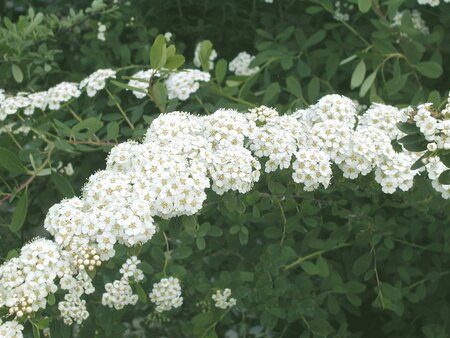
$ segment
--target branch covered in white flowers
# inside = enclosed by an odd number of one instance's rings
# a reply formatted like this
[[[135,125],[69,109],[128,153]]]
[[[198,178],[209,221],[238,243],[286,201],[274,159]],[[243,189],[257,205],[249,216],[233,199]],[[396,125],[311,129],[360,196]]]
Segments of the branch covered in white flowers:
[[[208,188],[220,195],[228,191],[249,192],[260,177],[261,171],[272,172],[282,169],[290,171],[293,181],[308,191],[328,187],[332,182],[333,171],[338,167],[346,178],[353,179],[374,172],[374,177],[385,193],[411,189],[416,175],[423,171],[427,172],[433,186],[445,198],[450,198],[450,185],[439,183],[438,176],[445,166],[436,156],[419,169],[411,168],[427,151],[411,152],[404,148],[397,152],[391,144],[407,136],[396,124],[415,121],[427,140],[434,142],[433,150],[450,148],[450,129],[448,123],[450,102],[439,116],[446,117],[438,121],[428,104],[417,108],[398,109],[385,104],[374,104],[359,118],[353,100],[337,95],[327,95],[307,109],[299,110],[290,115],[280,115],[275,109],[262,106],[243,113],[229,109],[220,109],[207,117],[177,111],[161,115],[152,122],[142,143],[130,141],[118,145],[110,151],[105,170],[98,171],[89,178],[82,191],[82,196],[64,200],[49,209],[44,225],[54,239],[37,239],[25,245],[18,256],[0,266],[0,307],[7,310],[6,322],[0,325],[0,332],[7,332],[3,336],[21,337],[22,324],[40,310],[46,308],[50,295],[60,289],[68,292],[57,306],[66,324],[83,322],[89,315],[86,305],[86,296],[94,291],[91,273],[115,255],[115,243],[131,247],[143,244],[150,240],[158,230],[157,220],[198,213],[206,200]],[[106,284],[102,300],[103,305],[119,309],[138,300],[129,284],[144,279],[138,257],[130,257],[121,269],[122,278]],[[174,276],[167,276],[154,284],[149,296],[157,311],[166,311],[183,306],[182,281]],[[237,304],[229,289],[211,296],[218,308],[226,309]],[[88,79],[84,86],[91,86]]]
[[[202,67],[201,60],[207,59],[205,70],[191,69],[174,70],[183,64],[184,58],[180,55],[173,55],[167,58],[164,63],[156,64],[154,68],[139,71],[130,76],[127,84],[115,81],[117,73],[130,67],[115,69],[100,69],[92,73],[79,83],[69,82],[62,82],[45,91],[31,93],[21,92],[14,95],[7,95],[4,90],[0,88],[0,134],[4,132],[16,134],[28,134],[31,128],[20,122],[25,118],[33,116],[38,111],[58,111],[75,99],[79,98],[84,91],[88,97],[93,97],[106,88],[108,80],[113,80],[113,84],[131,91],[137,99],[148,97],[155,99],[151,96],[150,88],[156,80],[161,81],[165,85],[166,95],[169,100],[175,99],[185,101],[200,88],[200,82],[210,82],[211,76],[207,71],[213,68],[217,52],[212,49],[212,44],[207,40],[197,45],[193,62],[198,67]],[[250,63],[255,57],[245,52],[241,52],[229,63],[229,70],[239,76],[249,76],[259,72],[259,67],[250,67]],[[159,46],[157,37],[153,48],[165,48],[169,50],[165,45]],[[161,34],[161,40],[166,40]]]

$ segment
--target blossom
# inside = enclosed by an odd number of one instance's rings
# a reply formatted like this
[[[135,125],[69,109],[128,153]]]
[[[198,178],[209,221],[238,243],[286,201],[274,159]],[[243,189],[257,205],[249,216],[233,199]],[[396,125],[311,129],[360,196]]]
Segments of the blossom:
[[[166,80],[165,83],[167,90],[167,94],[169,99],[178,99],[182,101],[187,100],[191,94],[196,92],[200,86],[199,82],[206,82],[210,80],[210,75],[209,73],[194,69],[187,69],[177,72],[171,73]]]
[[[116,77],[116,71],[109,69],[99,69],[80,82],[80,89],[86,88],[86,91],[89,97],[93,97],[97,92],[105,88],[106,80]]]
[[[224,310],[232,307],[236,305],[236,299],[231,297],[231,289],[227,288],[223,290],[217,290],[215,294],[212,295],[212,299],[215,301],[215,305],[217,308],[224,309]]]
[[[201,43],[198,43],[195,49],[193,62],[196,67],[201,67],[200,54],[201,47]],[[210,70],[214,68],[214,60],[216,59],[218,55],[216,51],[217,50],[212,49],[209,56],[208,65],[209,66],[208,70]]]
[[[105,34],[106,30],[106,26],[100,22],[98,22],[98,28],[97,39],[101,41],[105,41],[106,39]]]
[[[1,337],[10,338],[23,338],[23,334],[22,332],[24,328],[24,326],[13,319],[12,321],[8,321],[4,323],[3,324],[0,320],[0,335]]]
[[[177,308],[181,306],[183,302],[183,297],[181,297],[181,288],[179,279],[172,277],[162,279],[157,283],[153,283],[153,288],[149,296],[152,303],[156,304],[156,311],[159,312],[169,311],[174,308]]]
[[[146,92],[150,86],[152,78],[161,76],[157,70],[151,69],[147,70],[143,70],[138,72],[134,74],[128,82],[128,86],[135,88],[131,90],[136,98],[143,98],[146,96]]]
[[[240,76],[250,76],[258,72],[259,71],[259,67],[250,67],[251,62],[255,59],[255,58],[256,57],[251,55],[246,52],[240,52],[229,64],[229,69],[230,71],[235,73],[235,75]]]

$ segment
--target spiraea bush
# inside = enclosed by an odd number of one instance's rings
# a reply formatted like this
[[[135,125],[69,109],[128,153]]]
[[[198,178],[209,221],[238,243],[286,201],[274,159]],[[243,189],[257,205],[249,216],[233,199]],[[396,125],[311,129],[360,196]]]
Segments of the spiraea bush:
[[[448,90],[450,62],[450,5],[448,1],[396,0],[299,0],[167,1],[157,0],[31,1],[9,0],[0,5],[0,253],[0,337],[139,337],[416,337],[441,338],[450,336],[450,203],[450,99]]]

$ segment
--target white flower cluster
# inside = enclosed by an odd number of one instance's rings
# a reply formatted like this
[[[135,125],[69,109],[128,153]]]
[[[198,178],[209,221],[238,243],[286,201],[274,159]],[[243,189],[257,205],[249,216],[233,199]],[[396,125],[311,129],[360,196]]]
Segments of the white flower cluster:
[[[411,11],[411,20],[414,28],[421,32],[422,34],[427,35],[429,34],[429,29],[426,24],[426,23],[422,17],[420,12],[415,9]],[[405,11],[401,11],[403,12],[397,12],[393,19],[391,26],[394,27],[400,27]]]
[[[349,16],[348,12],[353,10],[354,9],[354,5],[345,1],[341,2],[342,1],[336,1],[335,4],[335,9],[333,14],[333,18],[338,21],[345,22],[349,20],[350,18],[350,14]]]
[[[0,128],[0,136],[3,132],[4,133],[21,134],[26,135],[31,131],[30,127],[16,123],[8,123],[1,127]]]
[[[95,96],[97,92],[104,89],[106,85],[106,80],[112,78],[116,78],[116,71],[109,69],[99,69],[80,82],[79,88],[81,89],[86,88],[87,96],[91,97]]]
[[[106,284],[105,287],[106,292],[102,296],[102,304],[111,308],[119,310],[123,308],[127,305],[135,305],[138,300],[138,296],[134,294],[130,284],[130,280],[136,282],[142,281],[144,278],[143,272],[137,267],[141,262],[136,256],[132,256],[122,265],[120,272],[122,275],[121,279]]]
[[[212,295],[212,299],[215,301],[215,305],[217,308],[224,309],[224,310],[232,307],[236,305],[236,299],[231,297],[231,289],[227,288],[223,290],[217,290],[215,294]]]
[[[105,35],[106,29],[106,25],[105,25],[100,22],[98,22],[98,26],[97,39],[101,41],[105,41],[106,39]]]
[[[439,6],[438,5],[442,2],[439,0],[417,0],[419,5],[429,5],[433,7]],[[443,2],[448,3],[450,3],[450,0],[443,0]]]
[[[186,69],[176,72],[171,72],[164,81],[167,91],[168,98],[171,99],[187,100],[191,94],[196,92],[200,87],[199,82],[208,82],[210,79],[210,74],[196,69]],[[146,97],[146,93],[151,83],[151,78],[162,76],[160,72],[152,69],[140,71],[133,75],[127,84],[131,87],[137,88],[132,91],[136,98],[142,98]]]
[[[426,140],[431,142],[436,141],[439,143],[438,148],[445,149],[450,149],[450,140],[447,139],[448,137],[445,132],[441,134],[440,130],[446,130],[445,126],[448,120],[441,121],[432,115],[432,104],[430,103],[418,105],[417,111],[413,118],[417,127],[419,127],[420,131],[424,136]]]
[[[196,92],[200,86],[199,82],[208,82],[210,79],[210,74],[196,69],[186,69],[178,72],[171,73],[168,77],[165,82],[168,98],[171,99],[187,100],[191,94]]]
[[[61,277],[69,271],[69,263],[60,253],[57,244],[49,240],[43,239],[37,239],[23,246],[20,256],[13,258],[0,266],[0,307],[8,307],[9,315],[17,318],[21,318],[46,307],[46,299],[49,294],[56,292],[57,288],[55,281],[56,277]]]
[[[336,95],[327,95],[316,104],[305,110],[301,110],[294,113],[296,117],[310,126],[309,132],[313,154],[309,148],[300,152],[301,156],[294,164],[294,181],[305,184],[305,190],[314,190],[321,184],[325,187],[329,184],[331,176],[330,160],[336,164],[342,170],[345,177],[353,179],[375,170],[375,179],[381,186],[384,193],[392,193],[399,189],[406,191],[412,187],[414,177],[419,170],[411,170],[411,165],[422,155],[405,151],[400,153],[396,152],[391,144],[391,140],[397,139],[405,135],[397,128],[396,123],[406,121],[408,117],[408,110],[400,110],[394,107],[380,104],[374,104],[357,120],[356,107],[350,99]],[[305,163],[308,163],[309,171],[304,170]],[[320,154],[320,159],[315,158]]]
[[[200,54],[201,45],[199,42],[196,46],[194,54],[194,57],[193,61],[195,66],[199,68],[201,67]],[[214,67],[214,61],[217,57],[218,55],[216,51],[217,50],[212,49],[210,54],[209,57],[208,63],[209,65],[209,70],[213,69]]]
[[[450,185],[445,185],[440,183],[438,179],[441,173],[449,169],[435,156],[431,156],[433,157],[428,158],[428,163],[426,164],[426,168],[428,176],[434,189],[440,193],[441,193],[442,197],[446,199],[450,199]]]
[[[143,70],[136,73],[135,73],[129,81],[128,84],[131,87],[137,88],[136,90],[132,90],[132,92],[135,96],[137,98],[144,98],[148,89],[149,88],[151,79],[155,77],[159,77],[160,73],[156,70],[152,69],[147,69],[149,70]]]
[[[168,218],[198,213],[206,199],[206,189],[210,188],[218,194],[231,190],[247,193],[259,179],[262,162],[268,172],[278,169],[292,170],[293,181],[303,184],[306,191],[330,186],[333,163],[343,171],[345,177],[353,179],[374,171],[375,179],[386,193],[392,193],[398,189],[407,191],[412,187],[414,176],[420,171],[409,169],[424,153],[411,153],[405,150],[395,151],[391,143],[405,135],[396,127],[397,122],[414,121],[435,149],[450,149],[450,102],[441,113],[434,112],[429,104],[420,105],[416,111],[411,108],[401,110],[387,105],[374,104],[359,119],[353,101],[338,95],[328,95],[307,109],[300,110],[291,115],[279,115],[274,108],[260,107],[243,114],[231,109],[220,109],[208,116],[197,116],[182,112],[163,114],[154,120],[147,133],[143,143],[128,141],[113,148],[108,156],[106,169],[92,175],[84,187],[82,197],[66,199],[50,208],[43,226],[54,236],[54,241],[39,239],[24,246],[19,257],[13,258],[0,266],[0,308],[4,306],[12,318],[20,318],[46,307],[47,296],[57,290],[56,279],[60,277],[60,287],[68,292],[58,306],[65,323],[81,323],[89,315],[83,295],[95,292],[88,273],[96,269],[115,254],[114,243],[120,243],[128,247],[147,242],[157,231],[152,217]],[[140,281],[144,275],[137,267],[139,260],[132,256],[121,268],[122,279],[107,285],[103,301],[105,305],[117,308],[137,302],[128,281]],[[180,281],[170,276],[155,284],[150,297],[157,307],[157,311],[165,311],[182,305]],[[438,177],[447,168],[434,156],[429,158],[425,168],[434,188],[445,198],[450,198],[450,185],[439,184]]]
[[[421,160],[426,164],[425,167],[426,171],[434,189],[440,193],[446,199],[450,199],[450,185],[446,185],[439,182],[439,177],[441,173],[448,169],[435,153],[438,150],[450,151],[450,93],[449,95],[447,103],[443,110],[439,113],[435,112],[431,103],[419,105],[413,116],[413,120],[426,140],[429,142],[427,146],[428,151],[431,152],[431,156]]]
[[[247,116],[250,121],[256,121],[258,127],[253,129],[253,131],[249,136],[249,148],[257,158],[268,157],[268,159],[265,163],[265,172],[272,172],[278,169],[286,169],[290,167],[292,156],[298,149],[298,144],[303,144],[306,142],[304,130],[304,123],[291,116],[279,116],[277,111],[263,106],[255,109],[250,109]]]
[[[89,317],[89,313],[86,306],[86,301],[81,298],[83,294],[89,294],[94,293],[95,289],[89,276],[85,270],[81,270],[75,277],[69,274],[64,275],[60,280],[61,289],[68,290],[68,293],[64,295],[64,300],[58,303],[58,308],[65,324],[70,325],[74,323],[80,324]]]
[[[23,338],[23,334],[22,332],[24,328],[23,325],[19,324],[16,320],[8,321],[4,323],[0,320],[0,337],[9,338]]]
[[[181,288],[180,283],[178,278],[170,277],[161,279],[158,283],[153,283],[153,288],[149,296],[151,301],[156,305],[156,311],[159,312],[169,311],[174,308],[177,308],[181,306],[183,302],[183,297],[181,297]]]
[[[329,156],[325,152],[302,148],[295,154],[296,160],[292,165],[293,169],[292,177],[295,182],[304,184],[304,191],[311,191],[317,189],[321,184],[325,189],[329,186],[332,174]]]
[[[36,109],[43,111],[47,109],[52,110],[59,110],[62,105],[81,95],[81,91],[86,89],[87,95],[91,97],[104,88],[108,79],[116,77],[116,71],[109,69],[100,69],[90,75],[79,83],[66,82],[62,82],[45,91],[30,93],[25,93],[21,92],[13,96],[6,96],[2,90],[0,94],[0,122],[5,120],[9,115],[14,115],[20,111],[23,111],[24,115],[29,116],[33,115]],[[19,128],[14,132],[18,133]],[[25,132],[24,129],[19,132]],[[3,130],[8,132],[8,129]]]
[[[0,102],[0,122],[4,120],[9,116],[15,114],[19,111],[23,111],[24,115],[28,116],[33,115],[36,109],[44,110],[47,108],[51,110],[56,110],[60,109],[61,105],[71,100],[71,99],[79,97],[81,93],[78,86],[76,83],[63,82],[45,91],[30,94],[28,93],[19,93],[15,96],[5,96]]]
[[[258,72],[259,71],[259,67],[250,67],[250,64],[255,58],[256,57],[251,55],[246,52],[240,52],[229,64],[229,69],[230,71],[235,73],[235,75],[240,76],[250,76]]]
[[[102,296],[102,304],[111,308],[115,308],[117,310],[123,309],[127,305],[135,305],[138,300],[138,295],[134,294],[132,289],[128,281],[123,279],[119,279],[121,280],[116,280],[111,283],[106,283],[105,288],[106,292]]]

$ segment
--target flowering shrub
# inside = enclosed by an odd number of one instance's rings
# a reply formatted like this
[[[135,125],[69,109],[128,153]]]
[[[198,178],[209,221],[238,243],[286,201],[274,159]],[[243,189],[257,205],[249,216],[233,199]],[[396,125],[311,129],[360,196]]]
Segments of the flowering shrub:
[[[448,336],[450,259],[449,255],[450,144],[448,70],[448,4],[417,1],[288,1],[210,2],[203,6],[169,1],[149,9],[148,4],[98,0],[79,4],[63,20],[50,13],[54,7],[25,10],[13,0],[6,5],[0,44],[8,47],[0,71],[5,72],[0,93],[0,224],[2,264],[0,268],[0,335],[6,337],[313,337],[381,336],[442,337]],[[223,13],[222,26],[217,27],[218,13]]]

